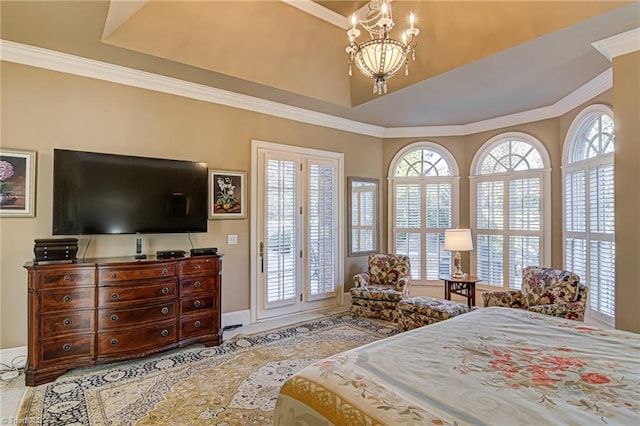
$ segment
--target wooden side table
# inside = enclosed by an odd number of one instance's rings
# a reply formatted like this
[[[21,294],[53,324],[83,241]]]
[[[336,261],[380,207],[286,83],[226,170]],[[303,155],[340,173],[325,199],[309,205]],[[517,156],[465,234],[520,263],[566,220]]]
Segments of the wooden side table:
[[[461,295],[467,298],[467,302],[469,307],[475,306],[475,284],[481,280],[480,278],[468,275],[462,278],[455,278],[450,275],[443,275],[439,278],[444,281],[445,300],[451,300],[451,293]]]

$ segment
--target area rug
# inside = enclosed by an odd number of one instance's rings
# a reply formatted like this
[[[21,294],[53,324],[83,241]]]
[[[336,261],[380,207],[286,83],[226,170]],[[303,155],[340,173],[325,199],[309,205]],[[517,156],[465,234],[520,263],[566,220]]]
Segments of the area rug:
[[[239,335],[216,347],[193,346],[130,362],[74,370],[61,376],[54,382],[29,389],[20,410],[19,424],[66,425],[271,425],[271,416],[280,387],[294,373],[319,359],[378,340],[396,333],[395,325],[387,322],[363,319],[354,319],[344,314],[325,317],[287,327],[250,335]]]

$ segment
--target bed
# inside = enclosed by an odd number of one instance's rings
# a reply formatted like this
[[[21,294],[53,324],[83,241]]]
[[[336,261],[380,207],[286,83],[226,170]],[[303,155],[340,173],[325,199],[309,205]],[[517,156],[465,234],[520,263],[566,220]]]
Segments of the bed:
[[[589,326],[582,323],[515,309],[486,307],[452,319],[399,334],[317,362],[294,375],[283,385],[277,401],[273,419],[275,425],[411,425],[476,424],[480,425],[551,424],[591,425],[640,424],[640,334]]]

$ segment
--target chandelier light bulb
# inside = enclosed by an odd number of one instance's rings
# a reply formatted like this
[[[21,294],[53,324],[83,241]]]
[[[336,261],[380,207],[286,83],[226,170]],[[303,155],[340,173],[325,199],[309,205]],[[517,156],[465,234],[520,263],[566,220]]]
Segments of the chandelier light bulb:
[[[388,13],[388,7],[386,3],[387,2],[383,2],[381,6],[381,12],[384,18],[385,17],[386,17]]]
[[[411,30],[412,29],[414,28],[415,21],[415,17],[412,11],[409,18]]]
[[[354,30],[356,29],[357,19],[356,14],[354,13],[351,18],[352,28]]]

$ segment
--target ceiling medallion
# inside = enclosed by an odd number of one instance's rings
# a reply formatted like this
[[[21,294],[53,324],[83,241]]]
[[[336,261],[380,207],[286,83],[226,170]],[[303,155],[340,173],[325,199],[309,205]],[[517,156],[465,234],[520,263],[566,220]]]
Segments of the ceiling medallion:
[[[391,8],[386,0],[371,0],[368,5],[368,10],[363,18],[358,21],[356,14],[352,15],[351,21],[352,27],[347,32],[349,43],[345,50],[349,55],[349,76],[352,76],[352,66],[354,62],[358,68],[366,77],[374,79],[373,92],[379,94],[387,93],[387,80],[392,77],[404,64],[405,68],[405,75],[408,75],[408,55],[412,55],[414,61],[416,43],[412,41],[419,34],[419,30],[414,26],[415,20],[413,13],[409,16],[410,27],[402,31],[402,41],[390,37],[389,32],[394,26]],[[358,22],[370,35],[372,39],[359,43],[356,40],[362,32],[356,28]]]

